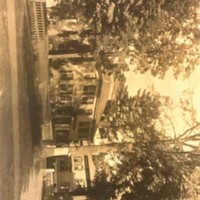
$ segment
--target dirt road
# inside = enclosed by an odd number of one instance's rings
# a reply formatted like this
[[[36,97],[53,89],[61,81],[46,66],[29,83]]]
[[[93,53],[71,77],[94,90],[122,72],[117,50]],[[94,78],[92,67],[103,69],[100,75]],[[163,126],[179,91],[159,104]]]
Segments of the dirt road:
[[[0,156],[1,160],[0,169],[0,199],[11,200],[19,200],[21,193],[28,190],[31,180],[31,176],[33,172],[33,147],[40,143],[40,133],[39,114],[34,83],[34,65],[31,47],[31,41],[27,13],[27,3],[23,0],[8,0],[4,1],[0,1]]]
[[[0,1],[0,10],[1,8],[0,17],[0,39],[1,37],[0,60],[1,64],[0,65],[0,153],[1,157],[0,174],[1,175],[0,182],[0,199],[8,199],[8,200],[13,198],[13,185],[14,181],[13,164],[14,160],[13,151],[13,142],[12,125],[11,127],[12,121],[11,94],[11,79],[10,70],[7,70],[11,68],[10,60],[9,47],[8,34],[8,30],[7,26],[8,22],[7,15],[7,6],[4,1]]]

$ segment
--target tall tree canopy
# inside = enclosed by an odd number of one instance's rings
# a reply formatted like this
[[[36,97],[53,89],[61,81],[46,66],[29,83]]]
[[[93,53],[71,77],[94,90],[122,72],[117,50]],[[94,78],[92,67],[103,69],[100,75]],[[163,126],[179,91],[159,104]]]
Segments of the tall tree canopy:
[[[200,139],[200,123],[197,118],[196,111],[193,105],[192,99],[193,95],[191,90],[187,90],[183,91],[182,96],[178,105],[173,104],[173,101],[168,97],[162,96],[157,93],[144,90],[143,91],[139,90],[136,95],[132,96],[129,95],[125,88],[124,92],[121,91],[116,101],[112,101],[108,103],[102,117],[102,122],[99,128],[100,138],[106,138],[111,142],[120,140],[126,142],[141,142],[144,140],[149,139],[157,141],[158,140],[164,140],[168,141],[173,146],[178,146],[182,148],[190,147],[193,149],[197,148],[198,144],[197,143]]]
[[[66,17],[78,17],[91,28],[90,36],[92,39],[96,53],[99,57],[101,59],[100,53],[104,53],[108,56],[120,57],[123,61],[128,56],[130,56],[137,69],[141,72],[151,71],[152,74],[156,76],[163,77],[168,69],[172,69],[175,77],[181,74],[185,77],[188,77],[193,70],[199,57],[199,48],[198,46],[200,34],[200,28],[196,25],[200,22],[199,5],[199,0],[187,0],[183,1],[179,0],[86,0],[62,0],[57,6],[59,12],[56,14],[61,15],[63,12]]]
[[[129,96],[128,92],[125,90],[116,101],[111,101],[113,102],[108,103],[103,115],[102,120],[110,125],[107,127],[103,127],[105,126],[100,127],[100,134],[102,134],[102,138],[105,134],[105,136],[112,140],[113,137],[117,138],[117,133],[122,132],[125,138],[129,139],[127,140],[133,139],[135,134],[139,134],[146,137],[151,137],[151,132],[155,130],[155,125],[154,120],[158,119],[160,113],[160,109],[161,103],[159,94],[154,94],[145,90],[144,91],[138,90],[138,93],[134,96]],[[146,136],[139,133],[147,133]]]
[[[111,159],[115,163],[111,165],[106,165],[104,160],[100,167],[101,170],[97,171],[96,177],[94,181],[94,185],[91,192],[98,195],[98,199],[121,199],[125,200],[136,199],[146,200],[150,199],[161,200],[172,200],[197,199],[197,191],[198,179],[200,176],[199,147],[192,144],[191,141],[200,141],[199,127],[200,125],[196,120],[194,111],[190,103],[191,91],[184,91],[184,95],[180,100],[183,116],[187,113],[187,115],[191,114],[191,117],[187,118],[187,129],[171,138],[166,136],[165,129],[158,127],[158,123],[162,109],[163,97],[151,93],[146,91],[138,91],[137,96],[129,97],[127,92],[120,96],[119,100],[109,105],[105,113],[104,120],[110,122],[110,127],[102,128],[101,132],[113,135],[116,135],[116,132],[121,132],[126,140],[124,143],[124,149],[121,145],[116,154],[112,154]],[[171,119],[170,124],[173,123],[173,119]],[[164,120],[168,121],[167,116]],[[198,176],[197,180],[193,178]],[[184,147],[192,147],[187,149]],[[104,193],[101,192],[103,189]],[[162,121],[160,125],[162,126]]]
[[[188,187],[188,182],[192,183],[192,180],[190,180],[190,175],[195,168],[190,164],[195,161],[191,160],[191,155],[182,154],[165,152],[161,150],[156,148],[147,142],[140,147],[138,143],[134,145],[134,149],[132,149],[132,152],[122,152],[118,154],[118,162],[114,166],[106,167],[104,162],[104,169],[97,172],[92,191],[92,193],[96,193],[97,199],[107,199],[140,200],[138,199],[145,200],[153,199],[156,200],[172,200],[191,199],[195,199],[196,192],[197,191],[193,190],[192,196],[188,196],[188,191],[193,189]],[[198,185],[194,185],[194,189],[197,186]],[[199,174],[195,174],[199,176]]]

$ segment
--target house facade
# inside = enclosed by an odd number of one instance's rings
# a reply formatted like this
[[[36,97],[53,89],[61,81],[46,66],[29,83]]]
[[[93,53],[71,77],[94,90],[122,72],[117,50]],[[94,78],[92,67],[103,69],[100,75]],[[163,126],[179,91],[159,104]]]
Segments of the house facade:
[[[78,141],[91,140],[93,137],[95,126],[95,114],[100,90],[101,86],[101,79],[99,73],[96,68],[94,61],[82,61],[78,63],[77,62],[67,61],[58,67],[52,74],[52,79],[50,89],[51,97],[50,95],[52,115],[53,132],[53,136],[54,140],[57,145],[63,145],[68,143],[71,141]]]
[[[47,169],[52,171],[53,183],[53,191],[54,193],[63,194],[75,191],[79,191],[83,189],[89,188],[91,184],[91,180],[93,180],[95,172],[95,166],[92,157],[92,155],[86,154],[84,155],[79,155],[63,156],[51,157],[47,159]]]
[[[88,42],[87,34],[89,30],[85,26],[83,29],[83,24],[80,24],[77,19],[65,19],[63,20],[59,20],[59,23],[50,23],[48,30],[50,48],[49,51],[49,64],[51,72],[50,87],[50,95],[52,123],[53,137],[53,143],[58,147],[68,145],[72,142],[81,144],[87,141],[93,141],[94,135],[104,110],[107,102],[113,95],[112,91],[115,86],[113,78],[111,75],[102,74],[102,70],[97,68],[96,63],[92,55],[92,49]],[[52,10],[49,7],[49,12]]]

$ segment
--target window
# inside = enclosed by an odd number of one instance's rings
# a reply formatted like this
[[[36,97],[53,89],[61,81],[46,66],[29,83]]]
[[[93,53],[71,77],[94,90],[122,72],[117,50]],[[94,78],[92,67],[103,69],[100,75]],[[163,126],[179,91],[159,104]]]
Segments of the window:
[[[73,75],[72,71],[61,71],[61,80],[68,80],[73,79]]]
[[[60,101],[67,102],[72,102],[72,96],[67,95],[64,93],[60,93]]]
[[[59,143],[64,143],[68,142],[69,138],[69,130],[56,130],[56,142]]]
[[[83,97],[82,99],[82,103],[85,104],[93,104],[94,100],[94,97]]]
[[[83,170],[83,165],[81,164],[75,164],[74,166],[74,170],[80,171],[78,170]]]
[[[70,141],[68,137],[57,137],[56,139],[56,143],[59,144],[68,144]]]
[[[83,93],[87,95],[87,94],[90,95],[95,95],[96,90],[96,86],[92,85],[88,86],[84,86],[83,89]]]
[[[62,190],[67,190],[68,191],[69,190],[69,186],[67,186],[61,185],[60,188]]]
[[[86,122],[79,122],[79,127],[84,127],[82,128],[86,127],[86,128],[90,127],[90,122],[88,121],[84,121]]]
[[[83,160],[81,156],[74,156],[73,159],[74,159],[74,163],[82,163]]]
[[[78,131],[78,138],[81,139],[87,139],[89,135],[90,129],[91,128],[79,128]]]
[[[90,127],[91,123],[87,121],[85,122],[79,122],[78,137],[80,139],[87,139],[89,135],[90,131]]]
[[[67,159],[63,160],[60,160],[59,165],[60,171],[65,171],[69,170],[69,164],[67,160]]]
[[[71,117],[57,117],[59,118],[55,118],[54,121],[55,124],[71,124]]]
[[[69,84],[68,86],[67,84],[67,88],[66,92],[68,93],[72,93],[73,91],[73,85]]]
[[[56,114],[61,115],[66,115],[70,114],[66,111],[68,110],[61,109],[59,110],[58,111],[57,109]]]
[[[63,190],[67,190],[67,192],[70,188],[70,183],[68,182],[62,182],[60,185],[60,189]]]
[[[67,137],[68,139],[69,135],[69,130],[57,130],[56,133],[57,133],[57,137]]]
[[[72,94],[73,90],[73,85],[69,84],[68,85],[66,84],[60,84],[60,93],[65,94]]]
[[[66,107],[63,107],[56,110],[56,114],[59,115],[65,116],[70,115],[70,117],[73,113],[74,112],[72,107],[70,106]]]

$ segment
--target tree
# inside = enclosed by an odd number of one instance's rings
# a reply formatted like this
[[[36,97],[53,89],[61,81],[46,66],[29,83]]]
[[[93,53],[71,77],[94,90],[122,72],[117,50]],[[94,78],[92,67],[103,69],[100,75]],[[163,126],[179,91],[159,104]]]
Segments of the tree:
[[[59,11],[57,14],[62,18],[61,14],[64,13],[65,17],[76,16],[91,29],[88,36],[94,48],[94,54],[98,62],[100,62],[107,70],[107,66],[101,63],[101,55],[104,54],[108,57],[119,57],[121,61],[125,63],[125,60],[128,56],[136,66],[136,70],[142,72],[151,71],[152,75],[163,78],[167,70],[172,69],[176,78],[181,74],[185,77],[188,77],[196,65],[199,55],[199,49],[197,44],[199,40],[200,31],[196,24],[198,24],[200,19],[198,10],[199,4],[199,0],[187,0],[183,1],[179,0],[153,0],[149,1],[143,0],[86,0],[70,0],[72,1],[62,0],[60,4],[57,5]]]
[[[95,38],[98,44],[102,44],[99,49],[107,53],[111,53],[115,56],[120,56],[117,54],[125,52],[127,56],[129,52],[131,56],[139,62],[137,69],[141,72],[151,71],[152,75],[156,75],[163,77],[166,71],[171,68],[174,72],[175,78],[181,73],[185,76],[189,75],[193,69],[199,57],[199,51],[196,45],[199,35],[199,30],[196,29],[196,25],[199,20],[196,13],[195,7],[199,7],[199,2],[195,1],[182,1],[178,0],[174,1],[157,0],[147,1],[130,1],[126,0],[120,1],[102,1],[98,0],[96,4],[96,8],[92,19],[91,24],[95,33]],[[130,51],[129,47],[132,47],[133,51]]]
[[[194,181],[190,176],[194,171],[198,169],[198,178],[199,176],[199,151],[186,151],[180,146],[174,146],[174,139],[164,139],[158,136],[159,132],[151,132],[151,137],[146,137],[139,135],[135,135],[136,140],[133,142],[132,149],[122,148],[117,151],[119,152],[113,155],[114,165],[106,167],[105,160],[102,170],[98,171],[96,178],[94,181],[94,191],[98,194],[99,198],[97,199],[116,199],[117,197],[124,200],[135,199],[147,200],[148,199],[162,200],[195,199],[193,195],[197,195],[197,185],[194,185]],[[105,185],[106,187],[103,194],[100,192]],[[146,135],[144,132],[139,134]]]
[[[51,17],[58,17],[59,20],[66,19],[81,18],[82,14],[86,1],[84,0],[55,0],[55,2],[58,2],[53,6],[51,7],[50,14]]]
[[[104,160],[100,167],[101,170],[97,172],[96,178],[94,181],[94,191],[98,193],[99,199],[115,199],[117,198],[126,200],[133,199],[152,199],[159,200],[198,199],[197,194],[198,178],[200,177],[199,144],[194,145],[192,142],[200,142],[200,134],[199,130],[200,124],[196,119],[195,115],[195,111],[191,103],[192,90],[185,90],[180,100],[183,117],[187,125],[185,130],[181,133],[174,133],[173,137],[167,137],[165,127],[160,127],[164,124],[158,125],[160,116],[163,111],[163,99],[168,102],[164,106],[169,106],[170,102],[168,98],[146,92],[139,92],[135,97],[129,97],[127,92],[114,104],[110,104],[107,108],[104,118],[111,121],[111,128],[107,128],[107,132],[115,135],[116,132],[121,132],[127,140],[123,141],[124,147],[120,146],[116,154],[112,154],[111,158],[115,164],[110,165],[106,165]],[[175,122],[164,112],[164,120],[169,122],[172,127],[171,131],[175,132]],[[98,191],[100,186],[104,186],[107,184],[108,193],[104,192],[104,196]],[[117,123],[122,114],[121,124]],[[126,141],[133,144],[128,147]],[[132,121],[130,117],[130,112],[133,117]],[[105,198],[106,194],[109,197]],[[105,177],[103,180],[101,176]],[[131,105],[134,105],[132,109]],[[196,180],[194,177],[198,177]]]
[[[171,138],[174,139],[175,143],[177,142],[186,149],[194,149],[198,148],[200,126],[198,125],[200,124],[197,118],[197,112],[193,104],[193,96],[194,98],[193,91],[195,89],[187,89],[182,92],[182,93],[181,97],[177,103],[173,102],[169,97],[161,97],[162,106],[161,106],[159,119],[158,126],[161,127],[160,130],[164,131],[166,135],[171,135]]]
[[[105,199],[105,200],[110,198],[110,197],[115,195],[115,185],[111,182],[107,181],[107,173],[104,171],[99,172],[101,173],[96,173],[95,182],[95,186],[90,189],[90,195],[93,195],[93,198],[95,198],[95,200],[101,200]]]
[[[100,133],[109,137],[109,139],[113,138],[113,137],[117,138],[117,133],[121,131],[125,137],[129,139],[134,138],[132,134],[138,134],[141,132],[148,132],[148,137],[150,137],[150,133],[154,128],[154,120],[158,118],[160,114],[160,109],[161,103],[159,99],[161,97],[157,94],[154,94],[145,90],[143,92],[139,90],[137,94],[133,97],[129,95],[126,90],[123,95],[115,101],[109,102],[104,112],[103,120],[110,123],[110,127],[100,127]]]
[[[120,140],[124,142],[136,142],[140,136],[142,141],[148,138],[160,139],[169,141],[170,144],[181,146],[184,148],[190,148],[194,149],[198,147],[198,142],[200,138],[199,132],[200,130],[200,124],[196,117],[196,111],[193,106],[192,99],[192,90],[184,90],[179,104],[175,106],[170,98],[161,96],[158,93],[139,90],[135,96],[129,96],[128,91],[127,93],[126,89],[124,93],[120,92],[120,95],[116,101],[112,101],[108,103],[103,115],[102,120],[107,126],[100,126],[99,129],[100,135],[102,138],[106,138],[111,142]],[[158,138],[155,137],[156,135],[157,132]]]
[[[140,147],[136,145],[133,152],[122,152],[119,156],[119,163],[115,166],[110,168],[106,171],[100,171],[94,182],[94,191],[96,191],[101,198],[98,199],[111,199],[110,198],[116,199],[116,197],[122,197],[118,199],[130,200],[131,199],[141,199],[143,200],[148,199],[152,199],[159,200],[166,199],[170,200],[181,199],[186,196],[186,192],[184,186],[188,180],[189,174],[195,169],[190,166],[190,162],[185,157],[185,155],[179,156],[175,154],[160,151],[146,144],[147,146]],[[99,191],[100,186],[107,186],[102,197],[102,190]],[[102,176],[107,177],[107,179],[102,179]],[[110,196],[107,198],[105,196]]]

